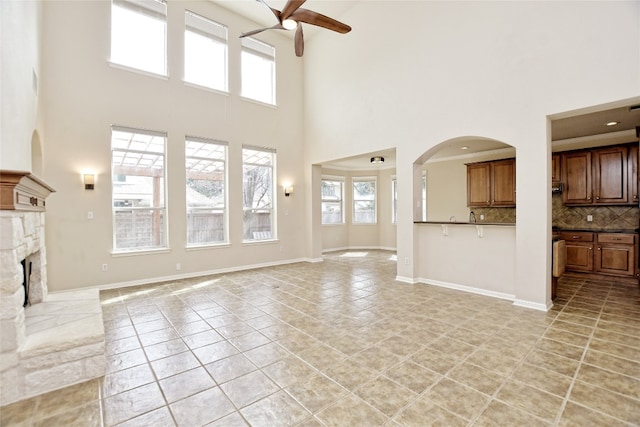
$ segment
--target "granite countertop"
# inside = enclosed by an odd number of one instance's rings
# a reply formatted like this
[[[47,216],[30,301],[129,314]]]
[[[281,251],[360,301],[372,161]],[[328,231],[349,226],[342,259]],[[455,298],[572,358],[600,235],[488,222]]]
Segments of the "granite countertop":
[[[572,228],[552,227],[552,232],[561,232],[565,231],[572,232],[586,232],[609,233],[639,233],[640,229],[636,228],[637,229],[612,229],[590,228],[591,229],[585,228]]]
[[[466,225],[479,226],[483,225],[494,226],[515,226],[515,223],[500,223],[480,221],[475,223],[471,222],[446,221],[445,221],[414,221],[414,224],[427,224],[450,225]]]

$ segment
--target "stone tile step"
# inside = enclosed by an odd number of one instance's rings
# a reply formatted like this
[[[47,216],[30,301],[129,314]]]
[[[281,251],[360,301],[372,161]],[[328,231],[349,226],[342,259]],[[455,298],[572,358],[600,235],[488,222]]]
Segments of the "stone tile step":
[[[55,293],[50,293],[45,301],[28,307],[25,311],[26,339],[19,351],[21,360],[52,354],[59,353],[58,357],[69,358],[84,358],[88,356],[87,349],[92,348],[90,352],[97,355],[104,346],[104,330],[99,292],[95,289]],[[85,349],[76,354],[73,349]]]

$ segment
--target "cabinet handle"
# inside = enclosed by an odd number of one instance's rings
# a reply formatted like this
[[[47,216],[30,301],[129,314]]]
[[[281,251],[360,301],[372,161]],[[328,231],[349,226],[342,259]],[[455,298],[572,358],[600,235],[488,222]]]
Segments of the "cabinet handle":
[[[596,200],[600,200],[600,197],[598,196],[597,195]]]
[[[579,236],[574,236],[576,235],[572,236],[572,239],[578,239],[581,237]]]
[[[588,196],[587,199],[590,200],[591,200],[591,196]]]
[[[598,247],[597,250],[600,251],[601,249],[601,247]]]

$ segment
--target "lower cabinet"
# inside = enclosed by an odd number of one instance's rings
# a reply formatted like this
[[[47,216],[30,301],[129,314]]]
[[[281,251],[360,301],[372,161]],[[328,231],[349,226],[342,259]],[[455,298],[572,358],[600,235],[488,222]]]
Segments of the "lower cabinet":
[[[560,238],[566,241],[566,271],[588,272],[625,277],[638,277],[638,268],[637,235],[629,233],[610,233],[576,232],[565,231],[560,233]]]

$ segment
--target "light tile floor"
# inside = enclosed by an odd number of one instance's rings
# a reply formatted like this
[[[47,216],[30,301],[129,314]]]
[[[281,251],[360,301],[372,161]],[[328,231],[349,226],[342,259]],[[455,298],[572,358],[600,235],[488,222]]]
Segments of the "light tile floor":
[[[563,277],[554,309],[547,313],[516,307],[507,301],[420,284],[410,285],[393,281],[397,270],[393,253],[382,251],[328,253],[323,263],[305,263],[101,292],[107,341],[107,373],[105,377],[0,408],[1,426],[190,426],[400,426],[549,426],[613,426],[640,425],[640,295],[637,287],[608,281]]]

